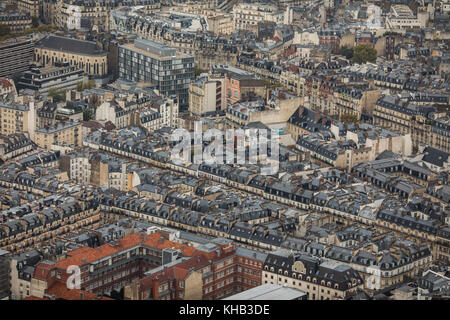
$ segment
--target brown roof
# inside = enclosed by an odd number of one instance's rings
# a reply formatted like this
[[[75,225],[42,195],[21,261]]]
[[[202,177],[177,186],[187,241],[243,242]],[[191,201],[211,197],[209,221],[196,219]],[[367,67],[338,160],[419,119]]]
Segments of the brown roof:
[[[102,259],[113,254],[138,245],[144,245],[148,247],[163,249],[170,248],[180,250],[186,256],[192,256],[195,250],[194,247],[167,240],[159,233],[154,233],[150,235],[144,235],[139,233],[135,233],[119,240],[117,245],[107,244],[95,248],[85,247],[75,250],[69,253],[67,258],[56,263],[56,266],[61,269],[67,270],[70,265],[75,265],[79,266]]]
[[[115,300],[107,297],[98,297],[97,294],[91,293],[83,290],[75,289],[68,289],[64,283],[60,282],[55,282],[47,291],[47,293],[61,299],[68,300]]]
[[[48,298],[41,298],[34,296],[30,296],[23,299],[24,300],[51,300]]]

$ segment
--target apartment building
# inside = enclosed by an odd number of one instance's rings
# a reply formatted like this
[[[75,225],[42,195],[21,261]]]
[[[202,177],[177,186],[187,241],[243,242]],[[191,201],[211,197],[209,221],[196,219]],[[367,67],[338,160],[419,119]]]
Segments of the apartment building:
[[[266,125],[286,123],[297,109],[302,100],[302,98],[277,90],[268,92],[267,103],[261,99],[235,103],[229,106],[226,110],[226,115],[227,123],[230,127],[239,128],[244,127],[253,122],[260,122]]]
[[[17,133],[25,133],[33,140],[34,136],[35,124],[35,105],[33,101],[25,105],[21,104],[0,102],[0,134],[5,135],[9,135]]]
[[[28,13],[31,17],[35,17],[38,18],[41,16],[41,12],[42,0],[18,0],[17,3],[17,7],[20,12]]]
[[[9,260],[10,260],[9,256],[9,252],[4,250],[0,249],[0,300],[9,300],[10,294],[11,294],[10,271]]]
[[[57,19],[57,6],[58,0],[42,0],[42,13],[41,18],[44,22],[46,24],[56,25]]]
[[[188,107],[189,103],[188,93],[190,84],[194,77],[194,57],[184,54],[177,54],[175,49],[152,41],[138,39],[132,43],[119,46],[119,77],[125,80],[139,82],[146,82],[155,85],[160,94],[169,96],[176,95],[179,102],[180,107]]]
[[[20,74],[25,71],[29,69],[32,62],[33,61],[34,43],[32,39],[28,37],[22,37],[18,38],[15,38],[0,42],[0,77],[10,77],[14,75]]]
[[[45,149],[50,150],[53,144],[61,145],[78,146],[82,146],[81,123],[79,122],[69,121],[67,122],[58,122],[53,126],[49,127],[45,127],[37,129],[35,133],[35,143],[40,147]]]
[[[18,299],[23,300],[31,295],[31,280],[34,274],[35,266],[42,258],[42,254],[38,250],[32,249],[34,250],[29,250],[17,255],[12,256],[10,260],[10,267],[11,289],[11,298],[14,300]]]
[[[132,124],[132,117],[134,110],[138,107],[134,103],[126,105],[126,103],[122,100],[113,100],[111,101],[102,103],[101,105],[96,108],[95,120],[100,121],[109,121],[114,124],[116,128],[124,128]]]
[[[234,31],[233,16],[230,14],[219,14],[215,13],[215,14],[207,17],[209,31],[217,35],[229,35],[233,33]]]
[[[66,155],[61,156],[60,163],[60,170],[66,172],[67,172],[69,178],[77,182],[77,183],[86,185],[90,184],[91,173],[90,152],[73,152],[73,153]]]
[[[192,256],[195,248],[166,239],[161,233],[156,232],[152,234],[135,233],[97,248],[83,247],[70,252],[66,258],[54,263],[40,262],[36,267],[36,271],[31,283],[31,292],[33,296],[41,297],[56,283],[66,284],[70,274],[68,270],[68,266],[78,266],[81,271],[81,290],[96,294],[109,294],[113,290],[119,291],[126,286],[143,277],[144,273],[163,264],[163,257],[166,249],[178,250],[182,256]]]
[[[162,126],[161,122],[161,117],[160,113],[155,110],[151,108],[146,108],[148,109],[140,110],[138,111],[133,113],[132,118],[133,116],[132,121],[133,125],[137,125],[146,129],[150,132],[160,129]]]
[[[219,81],[208,80],[208,77],[203,77],[198,80],[190,84],[189,89],[189,110],[191,115],[202,116],[210,114],[214,114],[218,111],[221,110],[222,98],[221,82]]]
[[[0,135],[0,160],[5,161],[15,158],[19,158],[25,155],[33,149],[33,142],[26,137],[24,133],[15,133],[10,135],[4,136],[6,135]]]
[[[161,117],[161,127],[165,126],[174,128],[178,126],[179,104],[177,97],[171,96],[173,97],[165,97],[159,100],[151,106],[157,110]]]
[[[212,65],[210,79],[211,80],[221,81],[221,91],[222,101],[225,97],[226,104],[232,104],[247,99],[252,96],[257,96],[264,97],[266,94],[266,87],[263,79],[259,78],[252,73],[229,65]]]
[[[235,246],[231,240],[215,238],[211,242],[197,246],[191,257],[177,260],[155,269],[147,272],[145,277],[125,288],[125,298],[134,300],[139,299],[166,300],[217,300],[245,290],[259,286],[261,282],[261,269],[267,254]]]
[[[421,144],[428,145],[435,148],[440,149],[446,152],[450,152],[450,122],[447,115],[438,112],[435,108],[430,105],[425,105],[421,106],[403,99],[393,96],[388,95],[380,98],[377,102],[373,114],[374,124],[405,134],[410,132],[414,148],[418,149]]]
[[[175,48],[179,54],[187,54],[191,56],[195,56],[195,66],[204,69],[210,69],[214,64],[232,65],[236,65],[238,57],[243,44],[233,39],[214,36],[204,33],[196,35],[194,33],[173,27],[167,28],[165,22],[160,19],[148,19],[144,20],[137,18],[141,15],[145,15],[145,12],[138,11],[134,12],[125,12],[119,11],[111,13],[111,24],[114,24],[114,29],[118,31],[127,33],[132,32],[145,39],[151,40]]]
[[[34,60],[44,66],[53,66],[57,63],[69,63],[70,66],[74,66],[82,70],[92,78],[104,78],[108,73],[107,53],[100,48],[95,42],[75,39],[59,36],[51,35],[47,35],[36,43],[34,54]]]
[[[57,197],[52,199],[53,195],[45,198],[46,205],[33,202],[12,209],[12,211],[5,212],[7,216],[13,218],[7,218],[0,223],[0,247],[9,251],[15,254],[19,253],[27,249],[40,247],[44,241],[54,239],[63,234],[86,227],[98,227],[100,220],[100,215],[97,202],[93,201],[92,194],[82,191],[74,197]],[[19,212],[19,216],[15,213]]]
[[[308,296],[308,300],[342,300],[356,293],[357,289],[363,289],[364,285],[363,280],[357,271],[348,266],[330,261],[321,261],[318,258],[304,254],[297,254],[282,250],[269,253],[263,267],[262,280],[264,284],[268,283],[288,286],[305,292]]]
[[[283,24],[284,20],[284,11],[278,10],[278,8],[274,6],[269,5],[255,4],[241,3],[234,6],[232,11],[233,17],[234,26],[235,30],[256,30],[259,22],[267,21],[271,22],[275,22],[277,24]]]
[[[101,32],[106,32],[110,30],[109,25],[110,23],[109,18],[111,11],[118,7],[127,6],[142,6],[144,11],[148,12],[159,9],[161,5],[160,1],[146,0],[133,0],[129,1],[119,0],[120,1],[112,0],[99,1],[91,0],[86,1],[68,0],[63,0],[59,1],[53,0],[43,0],[43,7],[44,17],[47,21],[54,18],[54,24],[61,28],[72,30],[77,28],[81,25],[82,21],[88,22],[91,27]]]
[[[9,95],[16,95],[17,93],[16,88],[14,83],[15,82],[10,79],[6,78],[0,78],[0,98],[3,98]]]
[[[29,13],[12,13],[10,14],[0,14],[0,25],[5,25],[9,27],[11,33],[20,33],[32,27],[32,21],[31,17]]]
[[[367,87],[347,86],[339,86],[334,91],[334,106],[330,106],[332,110],[336,110],[337,115],[341,118],[344,115],[354,115],[360,121],[362,114],[372,114],[376,103],[380,95],[380,89],[371,89]]]

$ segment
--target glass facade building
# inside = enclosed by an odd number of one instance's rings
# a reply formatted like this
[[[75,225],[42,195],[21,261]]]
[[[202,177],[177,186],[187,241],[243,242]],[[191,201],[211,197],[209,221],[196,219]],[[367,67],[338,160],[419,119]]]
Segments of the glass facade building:
[[[176,54],[176,49],[148,40],[135,40],[133,44],[127,44],[119,47],[119,78],[129,81],[138,82],[147,82],[152,84],[159,90],[160,94],[168,96],[177,95],[181,107],[187,107],[189,103],[189,85],[194,78],[194,57],[182,54]]]

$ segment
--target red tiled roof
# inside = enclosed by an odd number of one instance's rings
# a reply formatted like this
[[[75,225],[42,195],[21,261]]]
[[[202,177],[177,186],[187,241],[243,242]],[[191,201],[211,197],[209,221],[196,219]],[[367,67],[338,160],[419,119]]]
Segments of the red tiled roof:
[[[117,245],[106,244],[96,248],[85,247],[75,250],[68,254],[68,257],[56,263],[57,268],[66,270],[71,265],[81,266],[88,263],[96,261],[109,256],[113,254],[138,245],[141,244],[150,247],[161,249],[170,248],[180,250],[184,256],[192,256],[196,248],[190,246],[167,240],[159,233],[155,233],[150,235],[146,235],[142,238],[141,234],[135,233],[119,240]]]
[[[297,66],[295,65],[289,65],[290,70],[293,72],[298,73],[298,69],[299,70]]]
[[[34,278],[42,280],[46,280],[51,269],[52,269],[56,266],[55,265],[53,262],[43,261],[37,264],[34,274]]]
[[[206,256],[202,255],[192,256],[189,260],[184,261],[166,269],[161,270],[155,273],[143,278],[139,281],[142,289],[148,289],[152,287],[152,283],[156,280],[161,281],[165,281],[169,279],[184,279],[189,273],[191,269],[197,270],[204,267],[209,264],[209,260]],[[196,251],[195,254],[201,254],[201,251]]]
[[[6,80],[7,79],[0,78],[0,83],[3,88],[13,87],[11,86],[13,86],[10,81]]]
[[[55,282],[47,291],[47,293],[61,299],[68,300],[115,300],[107,297],[102,297],[98,299],[98,295],[83,290],[75,289],[68,289],[64,283],[60,282]]]
[[[29,301],[38,300],[51,300],[48,298],[41,298],[34,296],[30,296],[23,299],[24,300],[31,300]]]

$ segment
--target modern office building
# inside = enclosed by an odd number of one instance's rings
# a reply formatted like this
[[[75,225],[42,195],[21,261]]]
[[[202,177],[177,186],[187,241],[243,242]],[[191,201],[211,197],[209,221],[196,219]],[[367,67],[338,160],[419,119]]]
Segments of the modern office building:
[[[187,107],[189,104],[189,85],[194,78],[194,57],[184,54],[178,54],[175,49],[162,44],[147,40],[138,39],[132,43],[119,46],[119,77],[125,80],[139,82],[146,82],[154,85],[160,94],[168,96],[177,95],[179,101],[180,107]]]
[[[0,77],[10,77],[28,70],[32,62],[33,58],[33,51],[34,45],[33,40],[29,37],[22,37],[18,38],[15,38],[0,42]]]

